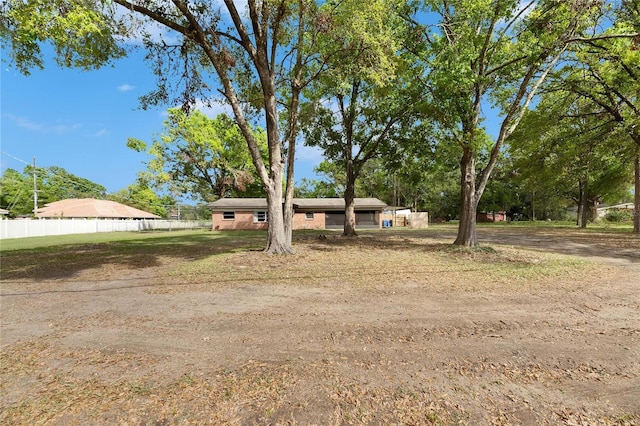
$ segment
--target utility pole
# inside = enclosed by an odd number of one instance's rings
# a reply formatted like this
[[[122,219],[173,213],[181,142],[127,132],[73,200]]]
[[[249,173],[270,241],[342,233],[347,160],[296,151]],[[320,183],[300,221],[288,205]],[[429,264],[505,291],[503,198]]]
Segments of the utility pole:
[[[37,212],[38,208],[37,184],[36,163],[36,158],[34,155],[33,162],[33,194],[34,210],[33,209],[34,216]]]

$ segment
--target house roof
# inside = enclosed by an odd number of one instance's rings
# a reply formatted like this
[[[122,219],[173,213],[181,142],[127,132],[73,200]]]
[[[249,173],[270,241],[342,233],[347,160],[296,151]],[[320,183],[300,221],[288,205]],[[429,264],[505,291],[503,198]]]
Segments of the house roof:
[[[345,210],[345,202],[343,198],[294,198],[293,200],[294,208],[301,209],[337,210]],[[388,205],[376,198],[355,198],[354,200],[355,208],[359,210],[382,210]]]
[[[267,200],[264,198],[222,198],[208,204],[208,207],[213,210],[240,210],[245,209],[249,210],[256,209],[267,209]]]
[[[89,198],[83,199],[68,199],[46,204],[45,207],[39,209],[35,217],[42,218],[54,217],[77,218],[106,218],[129,219],[157,219],[161,217],[117,202],[106,200],[100,200]]]
[[[598,206],[598,210],[619,209],[633,209],[634,207],[634,203],[630,202],[631,203],[625,203],[614,205],[604,205]]]
[[[209,208],[216,211],[229,210],[242,210],[267,209],[267,200],[264,198],[222,198],[209,204]],[[344,210],[345,203],[343,198],[293,198],[293,204],[295,209],[308,210],[314,209],[321,210]],[[381,210],[385,208],[386,204],[376,198],[357,198],[354,200],[356,209],[361,210]]]

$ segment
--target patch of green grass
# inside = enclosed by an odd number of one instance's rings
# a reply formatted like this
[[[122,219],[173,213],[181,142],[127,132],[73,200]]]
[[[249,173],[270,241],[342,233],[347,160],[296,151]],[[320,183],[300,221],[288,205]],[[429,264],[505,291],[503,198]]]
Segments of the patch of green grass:
[[[542,229],[562,229],[589,232],[633,232],[633,225],[631,222],[611,223],[603,221],[599,221],[595,223],[589,223],[586,228],[581,228],[576,225],[575,221],[511,221],[509,222],[497,222],[493,223],[489,222],[478,223],[477,228],[502,228],[506,229],[515,228],[539,230]]]
[[[72,277],[83,271],[92,270],[103,267],[109,270],[151,267],[159,266],[164,260],[179,261],[199,259],[215,253],[233,252],[239,248],[248,249],[264,246],[266,234],[258,231],[246,232],[214,232],[213,231],[188,231],[137,233],[78,234],[55,237],[31,238],[3,241],[2,250],[2,279],[39,279]]]
[[[8,252],[20,250],[53,249],[59,250],[59,246],[70,246],[104,244],[110,243],[123,246],[151,246],[161,244],[167,245],[178,244],[193,244],[210,242],[220,239],[234,239],[240,241],[251,239],[264,239],[266,235],[263,231],[240,231],[226,232],[195,230],[182,231],[136,232],[119,232],[63,235],[56,236],[5,239],[0,242],[0,252]]]

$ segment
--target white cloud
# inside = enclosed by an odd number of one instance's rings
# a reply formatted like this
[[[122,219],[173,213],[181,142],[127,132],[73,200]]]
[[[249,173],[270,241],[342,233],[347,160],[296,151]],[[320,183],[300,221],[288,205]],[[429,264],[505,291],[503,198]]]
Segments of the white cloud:
[[[80,124],[70,124],[72,125],[64,124],[58,124],[49,128],[45,128],[46,131],[51,131],[59,134],[62,133],[66,133],[71,132],[82,127]]]
[[[81,124],[51,124],[32,121],[29,117],[18,116],[7,114],[5,116],[19,127],[26,130],[46,134],[54,133],[58,134],[71,132],[82,127]]]
[[[135,89],[135,86],[130,85],[126,84],[125,84],[118,86],[118,91],[125,92],[131,91],[131,90]]]
[[[223,101],[219,100],[212,100],[209,107],[205,101],[198,99],[193,109],[199,111],[205,115],[210,118],[214,118],[218,115],[224,113],[231,117],[234,117],[232,109],[230,105]],[[166,109],[161,111],[160,111],[159,115],[164,119],[168,118],[169,115]],[[172,107],[179,107],[179,105],[175,105]]]
[[[99,138],[108,135],[110,132],[106,129],[102,129],[96,132],[95,132],[93,136],[97,138]]]
[[[233,113],[232,109],[230,105],[223,101],[212,100],[208,106],[203,100],[198,100],[196,103],[195,108],[210,118],[214,118],[218,115],[223,113],[229,115],[227,116],[233,117]]]
[[[10,114],[9,118],[19,127],[23,129],[32,131],[43,132],[45,128],[43,124],[31,121],[29,118],[24,117],[12,116]]]

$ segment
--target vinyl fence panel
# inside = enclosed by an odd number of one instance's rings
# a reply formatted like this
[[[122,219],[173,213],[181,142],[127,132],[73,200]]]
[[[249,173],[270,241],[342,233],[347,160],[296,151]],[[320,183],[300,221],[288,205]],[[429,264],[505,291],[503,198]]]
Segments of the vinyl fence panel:
[[[132,232],[158,230],[170,230],[211,228],[211,222],[203,221],[157,220],[122,220],[100,219],[42,219],[38,220],[0,220],[0,239],[33,237],[38,236],[50,236],[72,234],[107,232],[122,232],[127,231]]]

